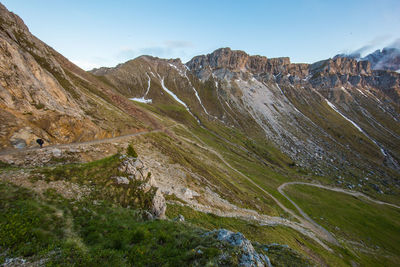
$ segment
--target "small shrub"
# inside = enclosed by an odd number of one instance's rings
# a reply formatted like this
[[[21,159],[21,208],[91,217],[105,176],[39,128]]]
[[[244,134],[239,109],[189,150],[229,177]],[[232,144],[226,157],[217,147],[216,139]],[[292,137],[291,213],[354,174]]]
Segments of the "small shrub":
[[[12,167],[12,165],[8,163],[1,161],[0,162],[0,168],[7,168]]]
[[[137,158],[138,156],[132,145],[130,145],[127,147],[127,151],[126,152],[129,157],[132,157]]]
[[[42,103],[40,102],[37,104],[35,104],[36,109],[42,109],[46,106]]]
[[[145,239],[145,232],[142,230],[138,230],[136,231],[132,234],[131,241],[133,244],[137,244],[141,242]]]

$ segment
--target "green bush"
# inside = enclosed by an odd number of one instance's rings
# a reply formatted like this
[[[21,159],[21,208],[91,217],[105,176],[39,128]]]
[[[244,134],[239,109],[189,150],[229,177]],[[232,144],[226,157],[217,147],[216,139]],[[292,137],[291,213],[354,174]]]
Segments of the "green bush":
[[[137,158],[138,156],[132,145],[130,145],[127,147],[127,151],[126,152],[129,157],[132,157]]]

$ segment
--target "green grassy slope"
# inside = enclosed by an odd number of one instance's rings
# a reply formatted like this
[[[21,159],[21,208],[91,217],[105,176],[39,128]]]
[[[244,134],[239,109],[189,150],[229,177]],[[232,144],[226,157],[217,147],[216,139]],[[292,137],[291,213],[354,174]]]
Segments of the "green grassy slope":
[[[372,203],[366,200],[361,200],[349,195],[304,185],[296,185],[285,188],[285,190],[292,199],[309,215],[317,222],[336,235],[344,246],[353,252],[352,253],[358,257],[358,261],[364,266],[393,266],[399,263],[400,247],[400,210],[392,207]]]

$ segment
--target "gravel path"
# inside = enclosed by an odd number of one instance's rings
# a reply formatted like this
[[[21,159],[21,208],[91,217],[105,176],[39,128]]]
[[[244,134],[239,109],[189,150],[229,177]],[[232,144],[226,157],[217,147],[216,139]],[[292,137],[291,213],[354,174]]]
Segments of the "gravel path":
[[[176,126],[178,124],[175,124],[170,126],[157,129],[149,131],[143,131],[126,135],[119,136],[110,138],[100,139],[89,141],[72,143],[64,144],[60,144],[44,146],[42,149],[59,148],[67,148],[76,147],[82,145],[88,145],[105,143],[109,143],[119,141],[123,141],[124,139],[128,139],[132,137],[137,136],[144,135],[144,134],[160,132],[165,130]],[[33,151],[37,151],[41,149],[40,147],[29,147],[31,148],[15,149],[8,149],[0,151],[0,156],[3,155],[9,155],[26,152]]]
[[[286,195],[283,191],[283,189],[288,185],[293,185],[297,184],[304,185],[312,186],[324,189],[347,194],[357,197],[361,197],[365,198],[370,201],[377,204],[386,205],[396,208],[400,209],[400,206],[394,204],[376,200],[360,192],[348,190],[341,188],[332,187],[319,184],[303,182],[288,182],[283,184],[278,187],[278,191],[293,204],[294,204],[299,211],[301,213],[305,213]]]

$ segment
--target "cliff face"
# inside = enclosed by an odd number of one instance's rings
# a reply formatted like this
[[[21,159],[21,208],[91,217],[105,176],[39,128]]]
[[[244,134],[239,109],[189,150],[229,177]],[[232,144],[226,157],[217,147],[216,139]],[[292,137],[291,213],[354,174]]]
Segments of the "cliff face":
[[[381,50],[377,50],[361,59],[363,60],[367,60],[372,63],[372,68],[376,70],[384,70],[399,71],[400,69],[400,50],[399,48],[395,48],[387,47],[388,48],[384,48]]]
[[[210,54],[195,57],[186,64],[192,73],[205,83],[210,80],[215,80],[221,103],[227,112],[233,115],[236,123],[247,130],[249,121],[255,121],[275,144],[298,162],[316,164],[333,162],[337,169],[338,164],[349,169],[351,165],[358,165],[356,158],[363,157],[366,161],[380,162],[399,170],[399,132],[396,128],[399,121],[400,74],[390,71],[374,70],[371,62],[358,60],[354,58],[340,56],[310,64],[291,64],[289,58],[269,58],[258,56],[251,56],[242,51],[235,51],[223,47]],[[361,141],[364,145],[360,146],[355,140],[355,135]],[[371,152],[379,156],[373,159]],[[351,147],[352,153],[344,152]]]
[[[262,77],[267,80],[275,80],[279,83],[289,83],[293,85],[311,85],[315,88],[328,88],[344,86],[349,84],[353,86],[366,86],[378,89],[399,104],[400,86],[400,74],[387,71],[377,71],[373,70],[371,62],[364,60],[360,61],[350,57],[338,56],[332,59],[323,60],[312,64],[294,64],[286,57],[269,59],[262,56],[251,56],[242,51],[236,51],[229,48],[221,48],[210,54],[195,57],[186,64],[201,80],[205,81],[209,79],[212,73],[215,75],[220,74],[225,70],[232,74],[235,73],[250,73]]]
[[[0,4],[0,132],[0,147],[21,147],[34,145],[37,138],[41,138],[48,142],[70,142],[78,140],[87,140],[111,136],[119,131],[132,131],[145,126],[130,115],[138,113],[138,110],[131,107],[130,111],[125,112],[113,105],[118,102],[129,110],[130,102],[114,93],[112,88],[77,67],[51,48],[32,35],[22,20],[16,15],[8,11],[4,6]],[[130,126],[115,131],[108,120],[112,116],[116,124],[130,122]],[[97,109],[100,106],[108,108],[101,110]]]
[[[207,68],[216,69],[225,68],[233,72],[244,71],[248,71],[256,74],[269,73],[275,75],[281,74],[285,75],[289,73],[295,74],[302,77],[308,74],[308,64],[291,64],[289,57],[273,58],[269,59],[263,56],[251,56],[243,51],[236,50],[232,50],[229,48],[221,48],[210,54],[195,57],[186,64],[192,71],[198,72]]]
[[[238,129],[250,137],[266,139],[301,165],[314,167],[316,173],[322,173],[325,169],[358,170],[383,168],[384,175],[389,176],[385,168],[398,169],[400,159],[399,142],[399,74],[395,72],[374,70],[369,62],[343,57],[325,60],[312,64],[294,64],[286,57],[272,59],[260,56],[251,56],[242,51],[235,51],[228,48],[219,49],[210,54],[196,57],[184,65],[179,59],[166,60],[149,56],[143,56],[111,68],[101,68],[88,73],[79,68],[31,34],[21,20],[2,6],[0,10],[0,101],[1,147],[20,147],[35,145],[35,138],[42,138],[49,142],[73,142],[101,138],[134,132],[144,128],[157,128],[157,123],[133,101],[151,104],[151,110],[185,124],[195,126],[210,123]]]

